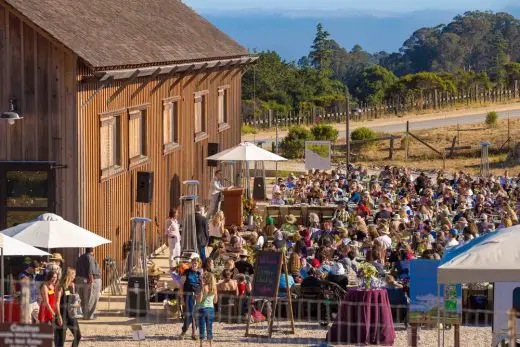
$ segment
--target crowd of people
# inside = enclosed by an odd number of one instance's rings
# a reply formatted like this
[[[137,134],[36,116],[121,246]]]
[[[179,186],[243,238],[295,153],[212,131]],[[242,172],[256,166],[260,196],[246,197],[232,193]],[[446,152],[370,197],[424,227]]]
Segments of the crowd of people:
[[[449,176],[441,172],[428,174],[424,172],[413,173],[407,169],[388,166],[378,171],[352,167],[347,174],[314,170],[298,177],[291,175],[286,179],[278,179],[273,188],[271,205],[325,205],[336,209],[331,217],[311,213],[307,216],[267,216],[264,226],[256,225],[254,230],[245,231],[235,226],[226,229],[223,214],[217,210],[207,221],[205,228],[198,228],[197,233],[205,232],[209,248],[203,246],[204,259],[195,258],[185,269],[172,268],[174,274],[182,276],[185,312],[182,336],[186,334],[195,316],[199,317],[200,336],[196,336],[193,324],[192,339],[211,339],[214,308],[220,293],[248,296],[250,292],[255,253],[261,250],[284,251],[288,265],[288,281],[282,275],[279,283],[280,295],[284,295],[284,288],[291,287],[296,292],[307,287],[319,286],[324,280],[344,288],[353,287],[369,287],[406,288],[408,279],[408,261],[414,259],[440,259],[448,248],[463,244],[481,235],[517,224],[520,207],[520,177],[510,177],[507,172],[502,176],[476,177],[459,172]]]
[[[84,254],[77,259],[75,268],[63,266],[65,261],[61,253],[54,253],[45,261],[36,260],[26,257],[23,262],[23,269],[18,275],[18,279],[12,291],[21,293],[23,287],[27,286],[29,293],[29,307],[32,323],[48,324],[54,327],[54,346],[63,347],[65,343],[67,330],[71,332],[73,337],[72,346],[77,347],[81,339],[79,319],[90,320],[95,319],[95,313],[101,290],[101,269],[94,256],[92,248],[87,248]]]

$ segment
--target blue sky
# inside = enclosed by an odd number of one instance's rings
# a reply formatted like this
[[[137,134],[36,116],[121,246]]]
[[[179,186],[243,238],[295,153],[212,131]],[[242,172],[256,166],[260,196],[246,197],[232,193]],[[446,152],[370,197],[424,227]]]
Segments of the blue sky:
[[[406,12],[429,9],[448,10],[467,10],[471,9],[490,10],[500,10],[510,6],[514,6],[516,1],[512,0],[438,0],[434,1],[418,0],[366,0],[362,1],[356,0],[183,0],[196,10],[203,12],[210,10],[225,11],[250,10],[259,9],[264,10],[315,11],[350,10],[364,12]]]

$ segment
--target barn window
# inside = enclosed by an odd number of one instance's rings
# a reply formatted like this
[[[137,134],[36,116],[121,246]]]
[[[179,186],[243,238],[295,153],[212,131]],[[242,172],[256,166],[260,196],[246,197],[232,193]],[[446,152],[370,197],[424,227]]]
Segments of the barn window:
[[[102,173],[102,178],[116,173],[121,169],[121,118],[119,114],[108,114],[102,116],[100,130],[100,165]]]
[[[195,141],[200,141],[208,137],[206,133],[207,119],[207,103],[208,91],[203,91],[195,93],[194,104],[194,125]]]
[[[174,149],[179,147],[179,123],[180,103],[181,97],[173,97],[163,101],[163,137],[164,153],[167,153]]]
[[[218,88],[218,123],[219,131],[225,130],[225,129],[229,128],[228,124],[229,120],[229,86],[223,86]]]
[[[128,137],[130,165],[131,166],[138,164],[147,159],[146,113],[146,108],[142,107],[138,108],[130,109],[128,113],[129,117],[128,128]]]

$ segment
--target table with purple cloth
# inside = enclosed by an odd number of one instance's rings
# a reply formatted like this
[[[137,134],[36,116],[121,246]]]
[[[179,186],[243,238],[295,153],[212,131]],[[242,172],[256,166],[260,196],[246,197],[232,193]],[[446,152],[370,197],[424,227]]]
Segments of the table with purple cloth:
[[[336,319],[327,334],[327,341],[331,343],[348,344],[393,345],[395,338],[395,333],[390,304],[386,289],[350,289],[347,294],[345,300],[341,301],[341,306]]]

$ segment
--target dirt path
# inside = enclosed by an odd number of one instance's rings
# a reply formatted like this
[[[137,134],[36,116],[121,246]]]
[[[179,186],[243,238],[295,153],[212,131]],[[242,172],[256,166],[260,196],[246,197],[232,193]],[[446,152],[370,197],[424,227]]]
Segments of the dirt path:
[[[501,113],[501,118],[509,114],[513,117],[520,117],[520,103],[511,103],[513,104],[496,105],[492,105],[484,107],[470,108],[435,112],[423,114],[409,114],[405,116],[379,119],[359,122],[351,122],[351,130],[364,126],[366,127],[373,128],[377,131],[399,131],[406,121],[410,121],[411,127],[420,129],[433,128],[449,125],[451,120],[460,118],[465,125],[482,121],[482,116],[491,111],[495,111]],[[276,137],[276,133],[273,129],[268,131],[263,131],[255,135],[252,134],[242,135],[242,141],[265,140],[269,142],[274,142]],[[340,132],[345,132],[346,128],[345,124],[333,124]],[[278,134],[280,140],[287,135],[287,130],[280,130]],[[343,133],[339,138],[345,138]]]

